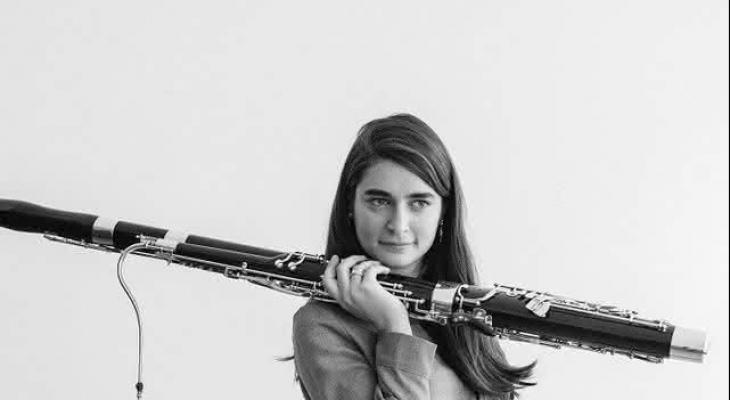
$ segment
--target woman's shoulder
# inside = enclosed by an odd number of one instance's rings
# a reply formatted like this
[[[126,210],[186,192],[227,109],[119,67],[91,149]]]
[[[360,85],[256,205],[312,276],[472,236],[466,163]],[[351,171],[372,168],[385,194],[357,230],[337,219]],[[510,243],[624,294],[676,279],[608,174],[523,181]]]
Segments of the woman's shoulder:
[[[295,324],[298,322],[329,321],[337,319],[341,319],[344,312],[337,304],[319,301],[310,300],[308,301],[298,309],[294,315]]]
[[[338,304],[320,301],[310,300],[298,309],[294,315],[293,322],[294,331],[315,330],[326,330],[352,333],[366,329],[365,324],[360,320],[341,308]]]

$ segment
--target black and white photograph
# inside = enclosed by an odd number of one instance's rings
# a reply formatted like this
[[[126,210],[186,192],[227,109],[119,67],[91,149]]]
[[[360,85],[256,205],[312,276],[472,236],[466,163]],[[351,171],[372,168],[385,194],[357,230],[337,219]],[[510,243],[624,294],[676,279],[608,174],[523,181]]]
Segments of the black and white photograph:
[[[28,2],[0,1],[0,397],[15,400],[58,399],[156,400],[231,399],[339,400],[562,400],[725,399],[729,396],[728,1],[556,1],[234,1]]]

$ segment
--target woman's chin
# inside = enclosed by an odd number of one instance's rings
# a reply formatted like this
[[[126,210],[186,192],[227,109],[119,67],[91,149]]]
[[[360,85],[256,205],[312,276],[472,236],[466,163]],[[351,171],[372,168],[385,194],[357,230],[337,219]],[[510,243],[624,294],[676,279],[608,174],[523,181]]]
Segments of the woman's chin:
[[[404,255],[384,254],[379,254],[379,257],[377,258],[382,264],[391,269],[391,273],[401,275],[407,275],[412,276],[414,275],[412,270],[414,265],[417,263],[417,259],[413,257],[409,257]]]

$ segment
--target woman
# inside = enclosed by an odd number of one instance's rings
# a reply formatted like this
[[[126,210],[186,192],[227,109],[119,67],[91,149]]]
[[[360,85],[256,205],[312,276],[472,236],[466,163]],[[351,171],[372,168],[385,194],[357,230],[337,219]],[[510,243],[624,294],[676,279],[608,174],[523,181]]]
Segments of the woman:
[[[446,149],[434,131],[418,118],[406,113],[368,122],[360,130],[343,168],[332,209],[326,254],[330,260],[323,276],[323,285],[338,303],[309,302],[295,314],[293,335],[295,363],[303,393],[307,399],[511,399],[516,397],[516,390],[533,383],[525,381],[531,374],[534,363],[524,367],[512,367],[507,363],[497,340],[462,326],[442,326],[409,320],[407,311],[400,301],[376,282],[377,275],[390,273],[435,281],[441,280],[477,284],[476,272],[464,234],[462,193],[457,175]]]

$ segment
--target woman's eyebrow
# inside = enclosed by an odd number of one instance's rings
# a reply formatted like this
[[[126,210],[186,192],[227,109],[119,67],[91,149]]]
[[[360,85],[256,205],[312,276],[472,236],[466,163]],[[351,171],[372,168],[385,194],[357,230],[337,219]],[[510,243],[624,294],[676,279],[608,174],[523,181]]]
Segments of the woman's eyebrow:
[[[391,198],[393,197],[389,192],[379,189],[366,189],[363,194],[367,196],[374,196],[387,197]],[[407,195],[408,198],[429,199],[434,197],[433,193],[425,192],[418,192]]]

